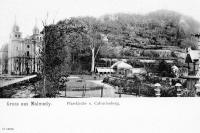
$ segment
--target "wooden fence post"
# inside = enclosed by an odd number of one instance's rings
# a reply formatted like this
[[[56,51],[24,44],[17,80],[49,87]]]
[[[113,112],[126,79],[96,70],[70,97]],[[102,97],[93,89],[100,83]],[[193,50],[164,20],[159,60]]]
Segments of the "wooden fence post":
[[[84,95],[86,96],[86,90],[87,92],[86,84],[85,82],[84,88],[85,86],[85,91]]]
[[[82,97],[85,97],[85,91],[86,89],[84,85],[83,88]]]
[[[120,99],[121,97],[122,91],[122,87],[120,86],[118,90],[119,96]]]
[[[101,97],[103,97],[103,90],[104,86],[101,86]]]
[[[141,92],[142,82],[141,81],[138,87],[138,95],[140,98]]]
[[[65,97],[66,97],[67,85],[65,87]]]

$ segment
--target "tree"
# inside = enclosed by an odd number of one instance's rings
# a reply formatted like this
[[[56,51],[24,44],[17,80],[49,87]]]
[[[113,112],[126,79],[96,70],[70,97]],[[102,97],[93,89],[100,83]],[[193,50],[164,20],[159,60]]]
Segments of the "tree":
[[[89,33],[90,35],[89,39],[90,37],[90,47],[92,55],[91,67],[91,71],[93,74],[95,67],[95,62],[97,55],[98,54],[102,44],[103,43],[101,39],[104,35],[102,34],[100,34],[94,30]]]
[[[44,65],[44,69],[43,74],[46,76],[48,84],[49,84],[48,89],[48,93],[53,93],[57,92],[58,86],[60,84],[58,84],[60,77],[64,75],[68,75],[69,72],[70,74],[71,67],[71,55],[74,56],[72,60],[75,61],[75,55],[76,57],[78,53],[84,46],[83,39],[85,36],[85,28],[84,23],[76,19],[72,18],[72,19],[61,21],[56,24],[52,24],[44,27],[44,37],[45,47],[43,48],[42,59]]]
[[[191,46],[195,47],[197,40],[191,40],[190,35],[200,26],[197,22],[190,19],[180,14],[168,11],[158,11],[146,15],[126,14],[120,14],[108,15],[104,16],[99,19],[92,17],[79,17],[62,20],[56,24],[48,25],[44,25],[45,32],[44,40],[46,48],[44,57],[46,58],[45,67],[45,75],[47,75],[48,80],[56,85],[57,79],[62,73],[72,73],[79,72],[88,71],[94,72],[95,66],[95,62],[101,57],[121,58],[123,55],[128,56],[140,56],[143,51],[147,49],[151,49],[150,50],[148,57],[152,57],[155,53],[150,51],[153,49],[160,49],[165,48],[168,46],[175,46],[179,49],[182,49]],[[160,59],[160,56],[156,57]],[[61,71],[61,73],[57,72]]]
[[[172,72],[171,65],[169,64],[164,60],[163,60],[159,62],[158,69],[159,74],[161,74],[161,76],[166,77],[171,77],[172,75],[171,76]]]
[[[87,26],[88,31],[87,32],[88,42],[90,46],[89,46],[91,51],[91,55],[92,59],[91,64],[91,72],[93,73],[95,69],[95,62],[97,55],[98,54],[101,47],[103,43],[107,42],[107,38],[106,35],[105,35],[101,32],[104,31],[103,27],[100,22],[95,19],[96,18],[87,17],[86,18],[82,18],[86,24]]]

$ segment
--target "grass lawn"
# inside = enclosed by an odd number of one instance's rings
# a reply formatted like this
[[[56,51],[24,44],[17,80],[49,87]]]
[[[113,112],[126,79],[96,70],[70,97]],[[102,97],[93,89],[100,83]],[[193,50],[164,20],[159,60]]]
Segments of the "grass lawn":
[[[99,77],[100,76],[94,75],[70,75],[70,77],[73,76],[71,77],[75,76],[73,77],[79,77],[85,80],[94,80],[96,76],[96,79],[101,79],[101,80],[105,77],[107,76],[105,75],[103,75]]]
[[[100,97],[101,95],[101,90],[100,85],[96,84],[87,80],[92,79],[93,79],[93,77],[89,75],[80,75],[82,76],[76,75],[70,75],[70,77],[71,77],[67,83],[67,87],[63,89],[66,89],[66,93],[65,95],[65,90],[62,90],[60,93],[63,95],[61,96],[72,97]],[[78,78],[79,77],[81,78]]]
[[[90,88],[100,86],[87,80],[71,80],[67,82],[67,88],[72,88],[76,89],[74,88],[80,89],[84,87],[88,88],[86,89]]]
[[[67,83],[66,92],[65,94],[65,90],[60,91],[61,95],[61,97],[73,98],[82,97],[88,98],[89,97],[96,97],[100,98],[101,97],[102,89],[101,90],[100,86],[103,87],[103,97],[119,97],[118,93],[117,95],[116,93],[117,89],[116,91],[112,86],[107,85],[103,85],[105,84],[100,82],[103,81],[99,79],[95,80],[89,75],[80,75],[83,77],[79,78],[71,78]],[[74,76],[69,76],[72,77],[81,77],[78,75],[72,75]],[[134,96],[130,96],[122,95],[122,97],[132,97]],[[86,90],[84,90],[84,86],[86,86]]]

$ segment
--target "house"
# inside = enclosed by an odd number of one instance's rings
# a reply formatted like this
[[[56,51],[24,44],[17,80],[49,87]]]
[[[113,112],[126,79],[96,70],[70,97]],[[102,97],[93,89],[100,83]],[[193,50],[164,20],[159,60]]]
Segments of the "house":
[[[199,68],[200,54],[200,50],[194,50],[188,49],[185,61],[186,64],[187,62],[188,70],[188,75],[197,75]]]
[[[112,69],[116,71],[117,74],[127,75],[127,73],[130,69],[134,68],[132,66],[127,63],[126,63],[123,61],[119,61],[115,63],[111,66]]]

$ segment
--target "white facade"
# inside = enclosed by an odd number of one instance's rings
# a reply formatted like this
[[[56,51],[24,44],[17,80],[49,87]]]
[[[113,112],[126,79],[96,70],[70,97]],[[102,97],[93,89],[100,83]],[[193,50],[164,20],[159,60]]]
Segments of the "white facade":
[[[10,39],[8,45],[8,74],[21,75],[26,75],[34,73],[38,73],[41,72],[41,62],[39,59],[39,54],[40,56],[39,50],[41,49],[42,43],[42,34],[40,34],[39,29],[35,26],[33,30],[33,34],[31,36],[24,38],[22,38],[22,33],[20,32],[19,25],[18,27],[15,23],[12,30],[12,31],[10,35]]]

